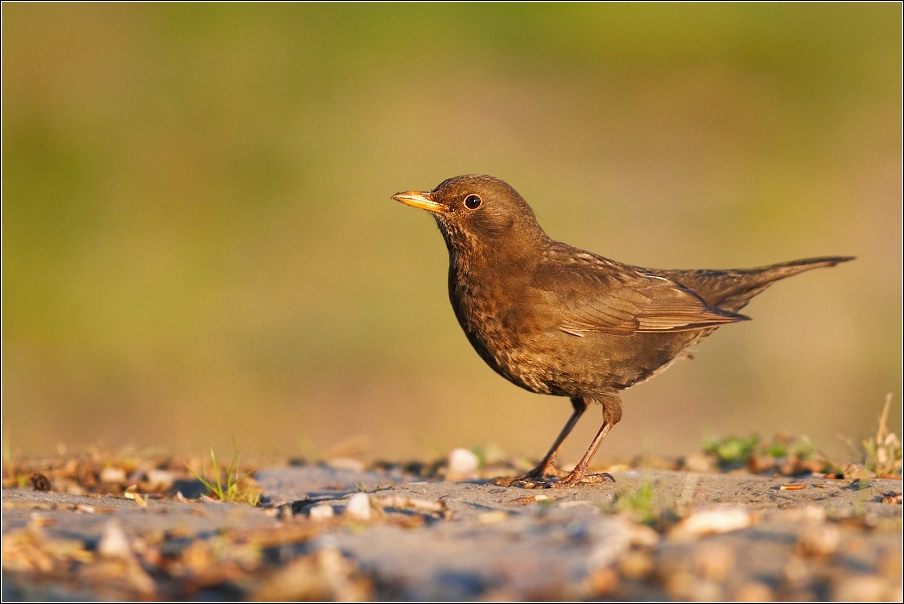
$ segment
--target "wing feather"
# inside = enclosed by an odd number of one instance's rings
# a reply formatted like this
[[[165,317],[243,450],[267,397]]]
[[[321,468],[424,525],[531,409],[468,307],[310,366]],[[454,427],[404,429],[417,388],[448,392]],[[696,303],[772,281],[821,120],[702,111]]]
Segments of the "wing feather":
[[[550,262],[542,264],[535,273],[532,287],[541,291],[546,300],[557,301],[556,327],[562,331],[579,337],[591,332],[598,332],[626,336],[636,333],[676,332],[707,328],[743,320],[748,317],[710,306],[693,291],[670,279],[639,268],[619,264],[585,252],[577,253],[560,254]]]

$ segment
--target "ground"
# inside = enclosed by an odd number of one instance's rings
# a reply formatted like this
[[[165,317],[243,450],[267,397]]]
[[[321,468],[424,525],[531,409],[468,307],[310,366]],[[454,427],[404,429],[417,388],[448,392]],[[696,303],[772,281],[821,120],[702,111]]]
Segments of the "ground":
[[[661,600],[902,600],[902,515],[900,478],[832,478],[817,474],[795,477],[625,468],[613,471],[616,481],[561,490],[497,486],[484,477],[428,478],[388,465],[368,469],[352,463],[300,463],[255,472],[260,504],[222,502],[202,495],[197,482],[182,481],[179,496],[136,495],[134,487],[117,494],[39,491],[28,485],[3,489],[3,600],[135,599],[528,600],[566,599]]]

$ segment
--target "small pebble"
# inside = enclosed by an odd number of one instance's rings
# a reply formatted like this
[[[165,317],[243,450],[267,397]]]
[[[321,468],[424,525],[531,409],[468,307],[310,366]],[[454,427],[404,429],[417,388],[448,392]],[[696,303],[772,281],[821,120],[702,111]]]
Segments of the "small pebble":
[[[447,477],[451,480],[459,480],[476,476],[476,473],[479,466],[479,459],[476,454],[467,449],[461,448],[456,448],[449,455],[447,466]]]
[[[332,506],[328,504],[320,504],[309,508],[309,517],[313,519],[320,520],[334,517],[334,511]],[[346,512],[349,510],[346,507]]]
[[[673,536],[678,538],[690,536],[697,536],[714,533],[725,533],[749,527],[752,521],[750,513],[741,506],[723,506],[697,512],[685,519],[672,532]]]
[[[887,495],[882,498],[881,503],[886,504],[902,504],[902,501],[904,501],[904,497],[902,497],[902,493],[898,493],[892,494]]]
[[[37,491],[50,491],[52,488],[51,482],[44,474],[35,472],[37,473],[32,474],[30,478],[34,488]]]
[[[102,483],[121,483],[126,481],[126,473],[123,468],[115,467],[106,467],[101,470],[99,478]]]
[[[132,557],[132,550],[128,539],[119,523],[114,520],[110,520],[104,526],[103,531],[99,542],[97,548],[99,554],[106,557],[115,558],[128,559]]]
[[[714,467],[713,463],[709,457],[701,453],[691,453],[684,458],[682,462],[683,469],[693,472],[707,473],[713,471]]]
[[[363,471],[366,467],[364,463],[358,459],[337,457],[329,459],[324,462],[329,468],[337,469],[359,471]]]
[[[765,455],[763,456],[753,456],[748,459],[747,464],[748,469],[752,472],[757,473],[772,469],[776,464],[775,458],[770,455]]]
[[[489,524],[507,521],[509,516],[504,510],[495,510],[482,513],[478,515],[478,521],[483,524]]]
[[[344,515],[363,520],[369,520],[371,516],[370,496],[365,493],[356,493],[350,497],[344,511]]]
[[[165,470],[155,469],[147,472],[146,474],[148,482],[152,488],[166,489],[173,485],[175,481],[175,476],[172,472]]]

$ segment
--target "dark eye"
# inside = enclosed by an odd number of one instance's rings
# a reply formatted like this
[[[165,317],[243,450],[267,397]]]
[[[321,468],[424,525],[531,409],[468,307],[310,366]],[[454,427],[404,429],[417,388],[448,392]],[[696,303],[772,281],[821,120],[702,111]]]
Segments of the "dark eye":
[[[471,194],[467,196],[464,202],[465,207],[471,210],[475,210],[482,204],[482,200],[479,196]]]

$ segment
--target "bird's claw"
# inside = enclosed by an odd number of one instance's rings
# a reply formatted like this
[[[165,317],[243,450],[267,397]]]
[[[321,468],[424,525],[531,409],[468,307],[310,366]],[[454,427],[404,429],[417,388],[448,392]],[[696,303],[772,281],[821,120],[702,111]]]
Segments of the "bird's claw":
[[[573,472],[569,473],[551,468],[543,472],[536,469],[523,475],[514,478],[502,477],[492,480],[493,484],[499,486],[520,487],[526,489],[559,488],[569,488],[579,484],[599,484],[608,479],[615,483],[615,479],[611,474],[606,472],[597,473]],[[548,475],[560,479],[556,481],[546,479]]]
[[[552,483],[546,477],[564,478],[570,474],[556,468],[551,464],[544,466],[539,466],[526,473],[513,478],[507,477],[500,477],[493,480],[493,484],[500,486],[513,486],[527,489],[548,488]]]
[[[549,484],[547,488],[569,488],[579,484],[598,484],[604,482],[607,478],[615,483],[615,479],[609,472],[593,473],[577,473],[573,472],[561,480]]]

